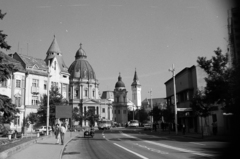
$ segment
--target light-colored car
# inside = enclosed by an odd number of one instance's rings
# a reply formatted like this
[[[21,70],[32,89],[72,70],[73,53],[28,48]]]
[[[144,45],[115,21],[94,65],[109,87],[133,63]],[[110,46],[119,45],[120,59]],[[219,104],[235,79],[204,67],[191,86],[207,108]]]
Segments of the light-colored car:
[[[152,128],[152,123],[151,122],[147,122],[143,124],[144,130],[151,130]]]
[[[47,131],[47,126],[42,126],[40,127],[36,129],[35,128],[35,132],[37,132],[38,134],[38,131],[40,135],[45,135]],[[48,130],[50,133],[52,130],[52,129],[49,125]]]
[[[139,127],[139,122],[136,120],[133,120],[129,121],[129,127]]]

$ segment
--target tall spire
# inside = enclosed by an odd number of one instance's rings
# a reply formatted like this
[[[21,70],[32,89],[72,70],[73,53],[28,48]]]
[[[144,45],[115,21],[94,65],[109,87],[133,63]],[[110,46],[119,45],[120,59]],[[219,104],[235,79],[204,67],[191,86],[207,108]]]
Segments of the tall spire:
[[[135,70],[135,71],[132,85],[130,86],[132,86],[139,85],[140,87],[140,83],[137,75],[136,67]]]
[[[58,44],[56,38],[55,34],[54,33],[54,37],[52,42],[47,52],[47,54],[52,53],[57,53],[61,54],[61,52]]]

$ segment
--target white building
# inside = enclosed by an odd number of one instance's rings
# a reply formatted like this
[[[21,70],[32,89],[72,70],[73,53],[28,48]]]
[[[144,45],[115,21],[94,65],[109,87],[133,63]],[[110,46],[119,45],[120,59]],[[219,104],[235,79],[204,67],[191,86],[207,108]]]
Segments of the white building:
[[[99,115],[101,120],[102,119],[107,119],[112,120],[112,101],[105,99],[101,99],[99,95],[99,83],[96,77],[96,75],[92,67],[88,61],[87,60],[87,56],[85,52],[82,48],[82,44],[80,44],[80,48],[77,51],[75,56],[75,60],[70,66],[68,70],[70,74],[70,91],[69,104],[74,108],[78,108],[79,112],[77,113],[84,115],[85,115],[88,110],[90,109],[94,110],[95,114]],[[83,120],[83,121],[79,124],[83,126],[87,126],[89,125],[88,121]],[[80,123],[76,122],[73,124],[77,125]],[[96,122],[95,125],[97,124]]]

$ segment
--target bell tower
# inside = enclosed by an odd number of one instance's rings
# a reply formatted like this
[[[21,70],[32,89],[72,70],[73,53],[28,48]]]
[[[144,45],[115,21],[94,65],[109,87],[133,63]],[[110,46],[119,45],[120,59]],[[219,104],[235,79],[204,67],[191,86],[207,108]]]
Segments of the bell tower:
[[[134,73],[133,83],[131,84],[132,94],[132,101],[138,109],[139,107],[140,109],[141,103],[141,85],[138,78],[136,68],[135,70],[135,75]]]

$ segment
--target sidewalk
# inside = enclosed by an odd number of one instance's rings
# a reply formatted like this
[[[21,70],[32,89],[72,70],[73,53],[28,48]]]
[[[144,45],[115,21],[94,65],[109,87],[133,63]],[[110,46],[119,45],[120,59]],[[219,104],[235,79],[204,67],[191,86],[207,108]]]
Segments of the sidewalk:
[[[172,130],[169,134],[169,131],[165,131],[157,130],[157,132],[153,131],[152,132],[150,131],[146,131],[145,130],[146,134],[150,134],[158,136],[158,135],[171,136],[178,136],[195,139],[201,140],[212,141],[222,141],[226,142],[230,141],[231,137],[230,135],[215,135],[217,136],[212,135],[206,136],[202,136],[202,134],[198,133],[185,133],[183,136],[182,132],[178,132],[178,134],[177,134],[173,131]]]
[[[64,141],[65,139],[64,145],[62,145],[56,144],[56,140],[54,135],[44,136],[46,137],[41,137],[37,139],[23,144],[12,148],[1,153],[0,155],[0,159],[61,159],[61,155],[64,148],[67,143],[73,138],[78,135],[80,135],[83,133],[81,132],[66,132]]]

